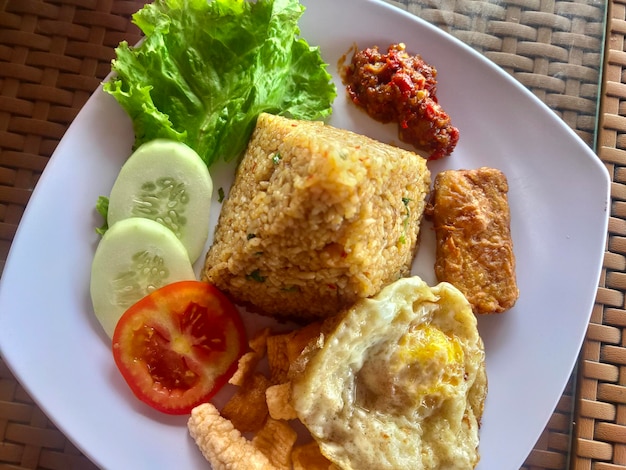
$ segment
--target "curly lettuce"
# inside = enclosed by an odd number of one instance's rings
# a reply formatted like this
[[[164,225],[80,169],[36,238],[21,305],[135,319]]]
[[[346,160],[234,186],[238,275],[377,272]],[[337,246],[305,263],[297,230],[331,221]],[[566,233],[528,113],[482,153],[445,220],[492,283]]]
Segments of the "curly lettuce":
[[[239,156],[245,148],[259,113],[266,112],[307,120],[322,119],[330,115],[336,89],[318,48],[310,46],[300,35],[298,22],[305,9],[297,0],[156,0],[135,13],[133,20],[144,33],[145,39],[133,48],[123,41],[116,49],[116,57],[112,62],[112,70],[116,73],[103,85],[105,92],[112,94],[131,117],[135,134],[135,147],[156,138],[166,138],[184,142],[198,152],[208,166],[221,159],[229,161]]]

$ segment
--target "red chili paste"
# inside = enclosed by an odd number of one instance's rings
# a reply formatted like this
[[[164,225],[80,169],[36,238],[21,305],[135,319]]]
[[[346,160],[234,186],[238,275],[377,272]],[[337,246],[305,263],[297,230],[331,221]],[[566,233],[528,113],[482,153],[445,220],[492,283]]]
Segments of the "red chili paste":
[[[390,45],[386,54],[381,53],[377,46],[354,52],[351,63],[344,68],[342,76],[349,95],[354,103],[363,108],[373,118],[383,123],[398,122],[398,133],[400,140],[413,145],[417,148],[430,152],[429,159],[433,160],[449,155],[455,147],[459,138],[459,130],[452,126],[450,118],[438,103],[436,92],[437,83],[436,79],[437,73],[436,69],[422,60],[420,55],[411,56],[407,53],[403,43]]]

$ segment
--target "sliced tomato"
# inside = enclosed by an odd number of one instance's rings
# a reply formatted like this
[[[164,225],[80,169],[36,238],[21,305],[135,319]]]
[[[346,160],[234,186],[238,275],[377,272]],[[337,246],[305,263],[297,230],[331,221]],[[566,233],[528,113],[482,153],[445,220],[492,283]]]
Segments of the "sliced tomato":
[[[235,371],[239,357],[243,354],[246,342],[244,327],[239,313],[233,304],[215,286],[199,281],[182,281],[167,285],[156,290],[133,305],[123,314],[117,324],[112,341],[112,347],[115,363],[134,394],[141,400],[159,411],[170,414],[187,414],[197,405],[210,399],[227,381]]]

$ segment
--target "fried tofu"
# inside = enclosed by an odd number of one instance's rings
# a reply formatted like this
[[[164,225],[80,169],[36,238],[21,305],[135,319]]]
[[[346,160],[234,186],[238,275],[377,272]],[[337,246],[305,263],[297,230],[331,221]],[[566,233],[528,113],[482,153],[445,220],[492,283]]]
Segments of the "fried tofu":
[[[433,191],[427,210],[428,216],[432,218],[436,235],[436,253],[435,272],[438,280],[449,282],[463,292],[472,306],[474,313],[481,314],[500,313],[512,308],[519,296],[515,268],[515,259],[510,227],[510,212],[507,195],[508,183],[504,174],[496,169],[484,167],[473,170],[449,170],[439,173],[435,178]]]

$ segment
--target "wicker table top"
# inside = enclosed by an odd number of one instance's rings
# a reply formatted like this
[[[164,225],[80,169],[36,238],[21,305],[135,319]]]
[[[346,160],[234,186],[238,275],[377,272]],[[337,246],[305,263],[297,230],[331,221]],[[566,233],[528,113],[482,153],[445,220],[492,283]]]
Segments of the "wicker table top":
[[[595,150],[609,170],[613,181],[609,233],[602,275],[591,320],[578,364],[549,422],[524,465],[524,469],[584,469],[607,470],[626,467],[626,375],[621,374],[626,364],[626,351],[622,331],[626,324],[624,292],[626,288],[626,147],[626,120],[621,98],[626,98],[624,37],[626,33],[626,5],[623,1],[567,0],[388,0],[457,36],[509,72],[550,107]],[[132,44],[139,39],[139,30],[128,19],[145,2],[128,0],[0,0],[0,271],[4,264],[13,238],[29,197],[54,149],[75,116],[109,70],[114,47],[124,38]],[[17,382],[0,357],[0,469],[43,468],[49,469],[94,468],[47,418]]]

